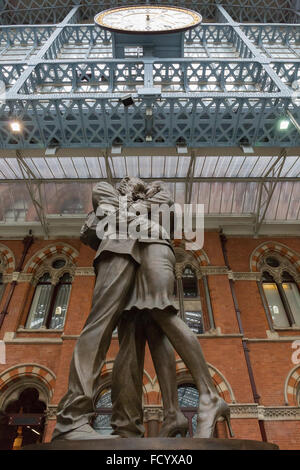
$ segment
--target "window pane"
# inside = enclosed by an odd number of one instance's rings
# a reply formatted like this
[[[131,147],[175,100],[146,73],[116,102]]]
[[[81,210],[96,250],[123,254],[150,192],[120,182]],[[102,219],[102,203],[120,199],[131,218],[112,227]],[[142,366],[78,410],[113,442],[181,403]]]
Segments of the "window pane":
[[[274,326],[283,327],[290,327],[289,322],[282,302],[277,288],[276,283],[263,283],[263,287],[270,311],[274,324]]]
[[[111,413],[107,414],[97,414],[97,415],[93,423],[93,427],[99,434],[106,435],[111,435],[112,429],[110,423],[111,417]],[[111,389],[106,389],[101,392],[100,397],[96,404],[96,410],[105,408],[109,411],[112,407],[111,398]]]
[[[71,284],[63,284],[59,285],[55,301],[52,312],[52,316],[49,328],[52,329],[56,329],[63,328],[65,320],[66,313],[68,305],[69,297],[71,288]]]
[[[299,290],[296,284],[294,283],[283,283],[282,286],[285,292],[287,298],[293,315],[295,320],[295,323],[300,326],[300,297]]]
[[[186,310],[185,315],[186,322],[190,329],[196,333],[197,334],[203,334],[204,332],[203,316],[201,311],[187,311]]]
[[[45,284],[43,285],[39,284],[36,288],[34,296],[29,315],[26,326],[27,328],[36,329],[40,328],[42,326],[47,315],[50,304],[52,288],[52,284]]]
[[[198,281],[196,276],[194,272],[191,268],[187,267],[184,271],[182,279],[182,283],[184,296],[185,298],[189,298],[198,297]]]
[[[199,399],[199,395],[198,391],[194,385],[190,384],[183,384],[185,385],[180,385],[178,388],[178,397],[179,407],[184,409],[185,408],[193,408],[195,409],[195,413],[192,418],[192,424],[193,434],[195,433],[197,425],[197,412]],[[188,432],[187,436],[191,435]]]

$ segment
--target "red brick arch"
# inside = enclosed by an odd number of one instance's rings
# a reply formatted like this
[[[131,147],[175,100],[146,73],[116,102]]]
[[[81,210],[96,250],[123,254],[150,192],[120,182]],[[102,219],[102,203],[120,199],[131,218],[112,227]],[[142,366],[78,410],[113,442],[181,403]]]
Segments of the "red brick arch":
[[[298,365],[292,369],[288,375],[286,380],[285,387],[285,400],[287,405],[292,406],[299,406],[299,404],[297,394],[299,393],[300,379],[300,365]]]
[[[15,269],[15,258],[13,252],[6,246],[2,244],[0,244],[0,255],[3,259],[5,267],[5,271],[4,269],[5,274],[9,274],[12,273]]]
[[[63,254],[70,258],[75,265],[79,254],[77,250],[73,247],[65,243],[57,243],[55,244],[49,245],[40,250],[38,253],[34,254],[31,258],[27,263],[24,269],[24,273],[34,273],[45,259],[56,254]]]
[[[250,259],[250,267],[251,271],[258,272],[259,270],[259,262],[262,257],[269,251],[271,252],[275,252],[284,257],[288,259],[294,266],[296,270],[300,272],[300,255],[287,246],[278,242],[271,241],[263,243],[256,248],[252,253]]]
[[[4,371],[0,374],[0,392],[4,392],[12,383],[18,381],[24,377],[31,377],[39,379],[43,384],[47,387],[50,399],[52,398],[54,391],[54,386],[56,379],[55,374],[49,369],[44,366],[37,364],[19,364],[8,369]]]
[[[224,376],[224,375],[213,366],[208,363],[208,368],[213,381],[219,395],[228,403],[235,402],[234,394],[230,385]],[[182,360],[176,360],[176,369],[177,377],[180,383],[180,379],[189,374],[189,372]]]

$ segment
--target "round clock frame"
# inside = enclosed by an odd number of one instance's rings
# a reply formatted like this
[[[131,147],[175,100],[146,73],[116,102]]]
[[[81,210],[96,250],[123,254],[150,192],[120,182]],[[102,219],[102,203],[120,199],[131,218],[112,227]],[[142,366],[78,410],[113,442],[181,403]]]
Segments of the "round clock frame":
[[[185,8],[180,8],[171,6],[157,5],[151,5],[146,5],[131,6],[121,7],[117,7],[105,10],[97,14],[94,19],[95,24],[106,30],[113,32],[128,34],[141,34],[145,35],[166,34],[174,33],[183,32],[191,28],[198,26],[202,21],[202,16],[198,13],[192,10]],[[117,13],[121,11],[131,11],[142,10],[145,9],[165,10],[185,13],[191,16],[191,23],[187,25],[180,27],[176,27],[168,29],[154,30],[141,29],[139,30],[126,29],[125,24],[123,28],[116,28],[112,26],[107,25],[104,20],[106,16],[113,13]]]

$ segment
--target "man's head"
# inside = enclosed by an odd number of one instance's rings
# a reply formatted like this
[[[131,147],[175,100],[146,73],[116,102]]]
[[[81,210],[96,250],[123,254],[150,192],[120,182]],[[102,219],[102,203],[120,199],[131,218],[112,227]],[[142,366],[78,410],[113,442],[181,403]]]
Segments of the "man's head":
[[[146,184],[139,178],[126,176],[126,177],[122,179],[117,189],[122,195],[133,195],[142,194],[146,192]]]

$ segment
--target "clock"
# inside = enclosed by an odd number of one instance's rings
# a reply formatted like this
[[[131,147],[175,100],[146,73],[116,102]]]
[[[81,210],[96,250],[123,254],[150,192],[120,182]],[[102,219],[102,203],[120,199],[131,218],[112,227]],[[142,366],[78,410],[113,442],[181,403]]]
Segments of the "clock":
[[[180,32],[196,26],[201,23],[202,19],[201,15],[189,9],[166,6],[161,6],[144,5],[140,6],[133,6],[114,8],[99,13],[95,18],[95,23],[103,28],[114,32],[132,34],[156,34]]]

